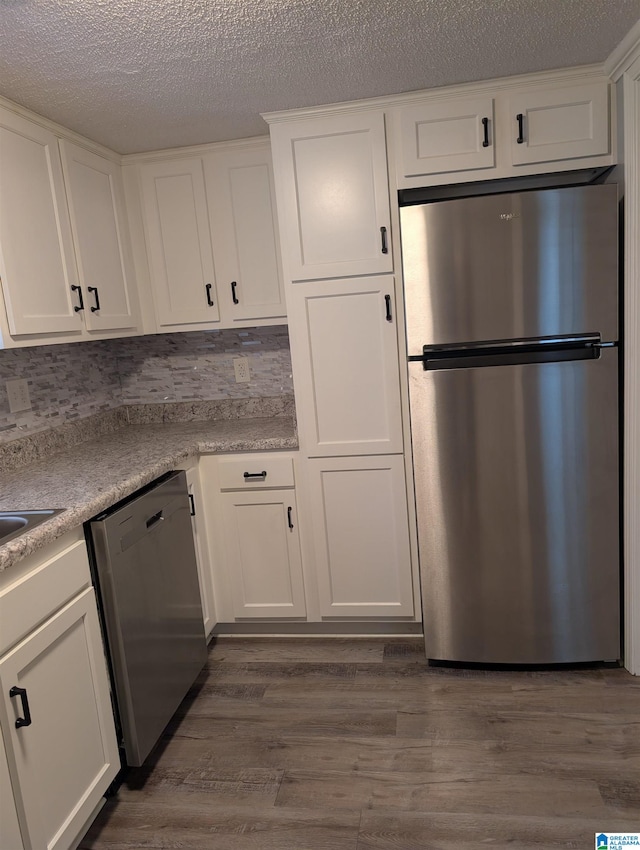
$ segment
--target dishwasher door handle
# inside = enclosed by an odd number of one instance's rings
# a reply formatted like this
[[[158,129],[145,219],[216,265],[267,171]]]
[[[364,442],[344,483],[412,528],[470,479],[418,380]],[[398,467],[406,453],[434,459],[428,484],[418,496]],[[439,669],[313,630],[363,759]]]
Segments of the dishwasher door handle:
[[[152,530],[156,526],[162,521],[164,520],[163,511],[161,510],[149,518],[146,522],[146,526],[148,530]]]

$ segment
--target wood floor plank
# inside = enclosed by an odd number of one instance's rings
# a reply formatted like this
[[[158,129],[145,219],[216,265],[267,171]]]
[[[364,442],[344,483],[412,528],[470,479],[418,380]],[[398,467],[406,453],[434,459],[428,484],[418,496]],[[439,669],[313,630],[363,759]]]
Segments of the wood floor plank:
[[[341,661],[347,663],[370,662],[378,661],[382,663],[386,640],[381,638],[352,639],[338,638],[323,640],[312,638],[237,638],[221,636],[217,638],[211,652],[211,661],[229,661],[242,662],[271,661],[316,662],[335,663]]]
[[[250,767],[285,769],[303,769],[311,765],[323,770],[348,771],[366,770],[379,771],[429,772],[432,767],[433,754],[431,742],[424,740],[406,740],[393,737],[328,737],[281,734],[277,737],[261,739],[245,738],[240,746],[236,739],[211,739],[207,741],[176,737],[165,749],[153,754],[151,763],[163,769],[189,766]]]
[[[475,850],[479,847],[488,846],[495,850],[584,850],[594,847],[594,835],[600,832],[635,831],[638,827],[628,818],[617,819],[611,816],[596,818],[584,818],[499,815],[488,814],[412,813],[382,812],[369,810],[363,812],[357,850]]]
[[[108,804],[81,844],[79,850],[133,850],[139,848],[206,850],[356,850],[360,814],[344,811],[290,809],[290,810],[262,807],[246,808],[205,796],[177,802],[166,800],[160,805],[147,799],[119,804]]]
[[[533,748],[541,745],[558,747],[560,752],[567,751],[571,752],[595,742],[613,752],[637,752],[640,739],[640,720],[630,721],[627,715],[620,716],[603,713],[572,714],[568,713],[515,711],[493,713],[486,708],[471,707],[464,710],[446,710],[442,708],[426,711],[398,712],[397,734],[402,737],[417,738],[426,737],[432,740],[472,740],[521,741]]]
[[[620,781],[640,777],[640,757],[624,750],[613,751],[604,737],[600,742],[588,742],[571,750],[565,749],[559,759],[557,744],[539,744],[533,748],[528,740],[495,741],[487,740],[461,741],[455,740],[438,740],[432,744],[432,767],[435,772],[445,774],[464,769],[470,773],[483,774],[487,776],[518,773],[542,775],[565,779],[580,778],[606,782],[612,775],[616,775]]]
[[[224,662],[211,662],[203,671],[198,681],[203,683],[214,681],[219,683],[234,682],[270,683],[276,681],[297,681],[354,680],[360,665],[353,663],[313,662],[304,663],[284,662],[246,662],[242,663]],[[381,667],[379,663],[370,666]]]
[[[506,812],[528,816],[535,815],[542,811],[554,817],[606,816],[609,812],[594,781],[579,779],[564,780],[526,775],[471,776],[467,774],[420,776],[408,773],[384,773],[286,770],[276,800],[276,806],[294,806],[317,805],[323,808],[360,808],[365,810],[379,808],[401,811],[439,811],[500,814]]]
[[[184,737],[207,738],[233,737],[237,739],[252,738],[261,739],[278,733],[327,736],[396,736],[397,712],[391,709],[384,711],[355,711],[347,713],[339,709],[316,709],[310,705],[307,711],[296,708],[290,709],[279,707],[270,712],[262,705],[252,706],[241,704],[227,708],[204,701],[197,700],[175,728],[174,734]]]
[[[266,805],[275,801],[284,771],[278,769],[249,767],[223,766],[213,760],[205,764],[199,762],[192,764],[166,767],[158,764],[129,771],[126,780],[119,788],[118,795],[120,800],[150,796],[159,799],[167,794],[171,796],[183,794],[205,794],[220,797],[243,799],[250,797],[255,804]]]

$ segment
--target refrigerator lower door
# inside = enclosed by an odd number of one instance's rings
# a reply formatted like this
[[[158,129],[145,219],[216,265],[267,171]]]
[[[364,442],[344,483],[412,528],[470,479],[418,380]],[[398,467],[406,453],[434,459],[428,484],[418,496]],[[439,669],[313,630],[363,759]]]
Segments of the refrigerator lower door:
[[[531,664],[617,660],[620,656],[620,612],[617,349],[606,349],[599,359],[428,371],[418,361],[410,364],[410,396],[426,653],[429,659],[480,663]]]

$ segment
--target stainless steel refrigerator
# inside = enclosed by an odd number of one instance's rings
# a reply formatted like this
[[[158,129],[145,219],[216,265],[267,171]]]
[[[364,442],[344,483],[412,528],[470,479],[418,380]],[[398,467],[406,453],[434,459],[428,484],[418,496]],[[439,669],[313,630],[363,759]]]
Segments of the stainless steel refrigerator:
[[[619,476],[618,441],[618,202],[616,185],[587,186],[484,196],[400,207],[408,350],[410,402],[426,654],[432,660],[512,664],[573,663],[620,658]]]

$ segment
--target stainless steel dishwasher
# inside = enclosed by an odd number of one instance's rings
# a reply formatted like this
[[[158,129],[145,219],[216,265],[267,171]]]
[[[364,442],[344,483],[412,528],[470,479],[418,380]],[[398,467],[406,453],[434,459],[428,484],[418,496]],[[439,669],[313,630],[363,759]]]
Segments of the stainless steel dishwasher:
[[[98,586],[116,701],[127,764],[138,767],[143,763],[205,663],[207,651],[185,472],[171,472],[88,523],[93,553],[93,567]]]

